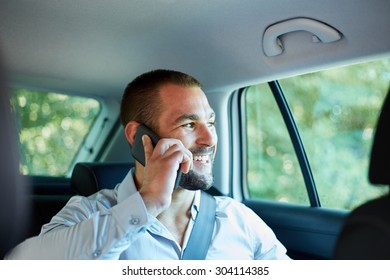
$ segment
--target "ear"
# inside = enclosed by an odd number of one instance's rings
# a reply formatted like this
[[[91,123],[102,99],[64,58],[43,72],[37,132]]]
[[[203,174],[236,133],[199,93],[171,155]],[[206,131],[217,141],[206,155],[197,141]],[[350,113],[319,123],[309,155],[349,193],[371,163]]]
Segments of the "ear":
[[[124,128],[126,138],[129,144],[131,145],[133,144],[137,128],[141,124],[135,121],[131,121],[125,126],[125,130]]]

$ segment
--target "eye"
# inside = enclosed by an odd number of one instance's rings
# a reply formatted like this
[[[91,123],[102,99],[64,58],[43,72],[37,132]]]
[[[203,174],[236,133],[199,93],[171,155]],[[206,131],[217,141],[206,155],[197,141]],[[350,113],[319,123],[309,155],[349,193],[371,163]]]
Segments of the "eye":
[[[187,123],[183,125],[182,126],[186,128],[194,128],[195,125],[192,121],[191,123]]]
[[[207,123],[209,127],[215,127],[216,123],[216,122],[217,121],[214,120],[210,121]]]

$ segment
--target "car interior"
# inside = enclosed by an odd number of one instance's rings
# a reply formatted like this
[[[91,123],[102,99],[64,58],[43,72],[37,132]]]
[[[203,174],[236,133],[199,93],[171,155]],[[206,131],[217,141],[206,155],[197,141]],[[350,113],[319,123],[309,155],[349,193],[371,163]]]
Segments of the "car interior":
[[[141,73],[156,69],[172,69],[192,75],[200,81],[217,118],[218,149],[214,164],[214,182],[210,194],[229,196],[247,205],[269,225],[286,248],[289,256],[296,260],[332,260],[337,242],[346,220],[353,210],[364,203],[388,193],[388,188],[377,188],[368,179],[370,155],[378,118],[390,84],[390,36],[386,35],[390,25],[390,2],[385,0],[270,1],[258,0],[242,0],[185,1],[171,0],[143,1],[106,1],[102,0],[60,1],[0,0],[0,54],[4,71],[1,80],[2,132],[0,149],[8,164],[2,164],[1,177],[4,195],[0,196],[2,254],[26,238],[39,234],[41,228],[75,195],[88,196],[103,188],[115,188],[135,162],[119,119],[119,106],[125,86]],[[388,175],[388,155],[383,163],[370,167]],[[308,116],[309,107],[313,109],[314,116]],[[336,141],[330,144],[324,140],[328,138]],[[39,123],[40,117],[45,118],[45,124]],[[388,185],[389,180],[376,183]]]
[[[2,132],[2,136],[0,139],[0,151],[4,159],[8,159],[7,163],[1,163],[0,179],[3,183],[2,191],[3,195],[0,196],[0,211],[1,209],[0,222],[1,227],[0,234],[0,258],[2,259],[5,254],[22,239],[26,237],[28,230],[27,224],[29,221],[24,213],[30,210],[30,200],[26,198],[29,193],[27,189],[28,183],[24,177],[20,176],[18,166],[19,162],[17,132],[9,105],[9,97],[5,80],[5,72],[2,59],[0,62],[0,117],[2,121],[0,123],[0,128]]]
[[[366,202],[356,208],[350,213],[345,222],[335,247],[334,256],[337,259],[382,259],[386,260],[390,258],[386,247],[390,231],[390,220],[389,201],[390,197],[389,194]],[[390,121],[390,94],[388,93],[384,102],[378,122],[370,158],[369,175],[369,179],[371,183],[378,187],[388,188],[390,185],[390,179],[388,171],[390,151],[388,145],[390,137],[389,123]]]

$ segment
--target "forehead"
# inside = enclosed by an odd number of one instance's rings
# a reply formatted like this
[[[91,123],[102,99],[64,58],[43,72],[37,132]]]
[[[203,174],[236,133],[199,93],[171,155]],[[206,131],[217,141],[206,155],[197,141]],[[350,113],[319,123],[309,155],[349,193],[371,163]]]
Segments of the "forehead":
[[[174,118],[184,114],[195,114],[201,117],[208,118],[213,112],[213,111],[209,104],[206,96],[202,89],[198,87],[185,87],[177,85],[172,84],[163,85],[160,89],[160,95],[162,103],[162,114]]]

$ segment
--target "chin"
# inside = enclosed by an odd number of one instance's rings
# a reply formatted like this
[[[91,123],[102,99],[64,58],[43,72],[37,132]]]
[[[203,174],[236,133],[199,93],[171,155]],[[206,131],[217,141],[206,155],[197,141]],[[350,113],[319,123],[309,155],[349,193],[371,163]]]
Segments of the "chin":
[[[186,174],[182,174],[181,180],[179,184],[181,188],[194,191],[199,190],[208,190],[213,184],[213,177],[212,173],[199,173],[195,171],[191,170],[190,172]]]

